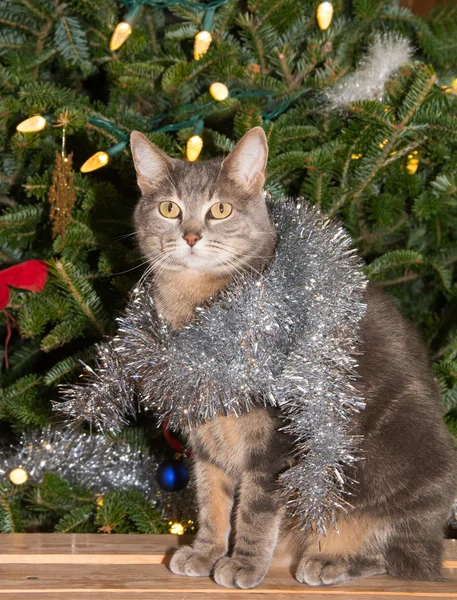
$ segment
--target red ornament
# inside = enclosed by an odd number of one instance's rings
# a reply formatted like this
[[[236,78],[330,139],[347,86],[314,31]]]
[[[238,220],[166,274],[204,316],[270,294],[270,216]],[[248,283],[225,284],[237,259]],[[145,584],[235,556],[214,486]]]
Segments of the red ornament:
[[[5,342],[5,364],[8,369],[8,363],[7,350],[9,341],[11,337],[11,321],[16,324],[14,318],[5,310],[8,304],[10,297],[10,291],[8,286],[27,290],[35,292],[41,292],[45,286],[48,270],[48,266],[44,261],[36,260],[30,260],[0,271],[0,308],[5,314],[6,318],[7,336]]]
[[[170,432],[168,426],[168,419],[164,419],[162,423],[162,431],[165,438],[170,447],[176,452],[187,457],[194,455],[190,450],[185,449],[183,445],[175,438],[173,436]]]

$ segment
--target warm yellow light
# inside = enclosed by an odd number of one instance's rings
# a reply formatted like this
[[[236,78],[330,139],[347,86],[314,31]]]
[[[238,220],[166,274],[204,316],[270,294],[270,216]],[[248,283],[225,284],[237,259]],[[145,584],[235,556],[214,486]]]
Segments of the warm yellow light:
[[[109,46],[112,51],[119,49],[128,38],[132,32],[132,28],[130,24],[126,22],[120,22],[116,27],[112,35]]]
[[[332,20],[334,8],[331,2],[326,1],[320,3],[317,8],[316,15],[318,25],[321,30],[325,30],[329,28]]]
[[[16,127],[17,131],[22,132],[37,132],[43,130],[46,126],[46,119],[39,115],[37,115],[23,121]]]
[[[351,154],[351,159],[356,160],[360,159],[363,155],[361,154]]]
[[[199,60],[208,50],[210,46],[212,39],[212,34],[208,31],[202,30],[197,33],[195,37],[194,44],[194,59]]]
[[[198,135],[194,135],[187,141],[186,150],[187,161],[193,162],[196,161],[200,154],[203,147],[203,142],[202,138]]]
[[[98,169],[108,164],[109,160],[108,154],[102,151],[99,151],[88,159],[85,163],[81,166],[80,171],[84,173],[93,171]]]
[[[21,485],[25,483],[28,479],[28,475],[24,468],[15,468],[10,472],[9,477],[10,481],[14,484],[17,485]]]
[[[184,533],[184,529],[183,525],[177,522],[175,523],[173,523],[170,527],[170,533],[176,535],[183,535]]]
[[[223,83],[215,82],[210,85],[209,91],[212,97],[217,101],[224,101],[229,95],[229,91],[227,87]]]
[[[451,83],[452,93],[456,94],[457,96],[457,78],[455,78]]]
[[[419,159],[412,157],[408,159],[408,163],[407,161],[406,169],[409,174],[415,174],[418,169],[419,161]]]

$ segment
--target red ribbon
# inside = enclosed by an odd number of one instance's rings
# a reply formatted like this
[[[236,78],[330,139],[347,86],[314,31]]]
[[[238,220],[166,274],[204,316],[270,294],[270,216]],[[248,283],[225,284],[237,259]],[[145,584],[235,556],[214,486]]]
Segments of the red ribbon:
[[[172,449],[180,454],[184,454],[187,458],[188,457],[192,456],[192,452],[190,450],[186,450],[182,444],[177,439],[173,437],[169,430],[168,423],[168,419],[165,419],[162,424],[162,428],[163,434],[167,442]]]
[[[17,327],[17,323],[10,313],[5,311],[10,299],[10,290],[8,286],[28,290],[34,292],[41,292],[45,286],[48,270],[48,266],[44,261],[36,260],[30,260],[0,271],[0,310],[3,310],[6,318],[6,323],[7,335],[5,341],[5,348],[4,352],[6,369],[8,366],[8,346],[12,333],[11,323]]]

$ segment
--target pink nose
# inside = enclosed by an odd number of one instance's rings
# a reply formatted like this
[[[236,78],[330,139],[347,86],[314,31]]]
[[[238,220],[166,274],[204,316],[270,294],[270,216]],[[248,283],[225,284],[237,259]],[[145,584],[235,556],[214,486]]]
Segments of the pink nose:
[[[187,244],[192,247],[194,246],[199,239],[201,239],[201,236],[194,234],[187,234],[182,237],[187,241]]]

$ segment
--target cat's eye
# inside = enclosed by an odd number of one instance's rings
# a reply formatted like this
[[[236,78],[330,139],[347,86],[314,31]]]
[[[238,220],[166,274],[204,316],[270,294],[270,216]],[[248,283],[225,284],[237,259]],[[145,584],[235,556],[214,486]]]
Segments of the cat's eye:
[[[232,205],[228,203],[224,203],[220,202],[222,203],[217,203],[213,205],[210,209],[209,214],[212,218],[217,219],[224,219],[228,217],[232,212]]]
[[[160,204],[159,209],[161,215],[167,218],[173,219],[179,217],[181,213],[181,210],[177,204],[171,201],[165,201]]]

